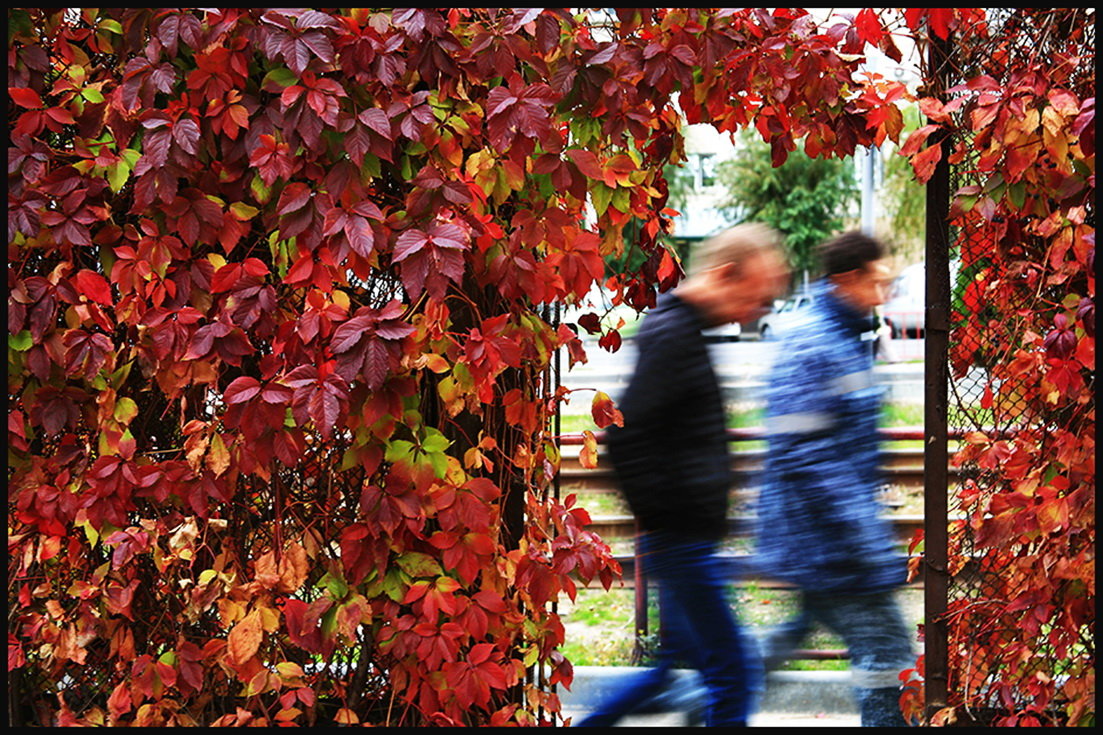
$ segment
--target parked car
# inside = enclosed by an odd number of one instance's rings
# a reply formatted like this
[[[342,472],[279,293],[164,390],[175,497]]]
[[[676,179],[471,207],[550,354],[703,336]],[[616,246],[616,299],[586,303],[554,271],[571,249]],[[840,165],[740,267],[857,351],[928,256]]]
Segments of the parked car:
[[[707,342],[731,342],[740,340],[742,333],[742,325],[737,322],[727,324],[702,330],[702,334]]]
[[[925,288],[925,261],[905,267],[895,279],[889,291],[888,298],[880,310],[882,316],[891,329],[892,338],[898,338],[904,336],[921,336],[924,326]]]
[[[891,328],[893,337],[923,337],[925,322],[925,301],[926,279],[925,262],[920,262],[903,268],[891,285],[886,303],[879,309],[885,321]],[[955,287],[960,260],[950,260],[950,278],[951,288]]]
[[[772,310],[760,318],[758,325],[760,338],[764,340],[778,339],[782,335],[803,317],[808,307],[814,303],[814,299],[811,293],[800,293],[776,302]]]

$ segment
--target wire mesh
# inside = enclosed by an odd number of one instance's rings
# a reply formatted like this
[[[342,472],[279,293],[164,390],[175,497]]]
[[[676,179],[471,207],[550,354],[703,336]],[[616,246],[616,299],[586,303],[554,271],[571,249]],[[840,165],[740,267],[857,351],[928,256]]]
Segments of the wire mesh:
[[[1036,580],[1021,571],[1027,563],[1041,563],[1045,538],[1004,518],[1029,518],[1033,513],[1000,515],[1001,503],[1036,502],[1023,489],[1024,468],[1015,463],[1031,461],[1038,467],[1060,431],[1076,430],[1066,406],[1039,399],[1037,371],[1016,369],[1016,362],[1041,346],[1034,341],[1052,321],[1054,309],[1070,291],[1068,284],[1047,279],[1048,244],[1029,229],[1029,217],[1018,223],[983,217],[960,217],[951,235],[955,264],[950,315],[948,428],[951,436],[964,437],[950,455],[959,472],[951,480],[949,495],[949,704],[961,708],[960,721],[987,725],[1010,713],[1031,711],[1056,724],[1064,715],[1057,694],[1069,658],[1075,654],[1059,629],[1059,602],[1036,589]],[[1016,69],[1017,53],[1024,58],[1063,40],[1052,25],[1034,24],[1018,9],[990,9],[988,21],[993,34],[1015,32],[1022,37],[997,69],[989,49],[982,47],[954,58],[947,87],[984,73],[1004,85]],[[961,145],[958,150],[974,151],[952,164],[950,191],[991,184],[974,147]],[[972,451],[969,437],[983,437],[985,451]],[[1087,47],[1094,46],[1094,24],[1087,35]],[[1093,644],[1089,631],[1081,631],[1081,639]],[[1000,290],[984,287],[999,282]]]

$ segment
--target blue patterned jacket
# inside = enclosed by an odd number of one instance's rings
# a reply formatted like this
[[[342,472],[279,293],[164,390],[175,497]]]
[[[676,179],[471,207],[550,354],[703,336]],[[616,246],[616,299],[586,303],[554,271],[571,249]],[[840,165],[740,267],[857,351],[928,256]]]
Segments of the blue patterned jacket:
[[[768,453],[757,508],[759,523],[755,564],[762,573],[794,583],[807,591],[854,594],[889,589],[903,584],[907,573],[890,525],[880,518],[882,510],[877,496],[883,484],[878,429],[882,388],[874,383],[872,342],[862,337],[872,329],[872,322],[837,297],[827,281],[815,284],[815,302],[805,317],[784,336],[767,387],[766,429],[768,436]]]

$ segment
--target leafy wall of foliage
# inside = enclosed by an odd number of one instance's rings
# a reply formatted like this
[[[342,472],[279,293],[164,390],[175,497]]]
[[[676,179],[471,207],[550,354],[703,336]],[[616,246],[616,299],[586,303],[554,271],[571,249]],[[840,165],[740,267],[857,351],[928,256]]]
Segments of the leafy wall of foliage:
[[[949,359],[964,442],[953,460],[964,477],[951,500],[950,569],[953,581],[946,620],[949,643],[949,698],[932,723],[968,722],[1012,726],[1092,725],[1095,718],[1095,247],[1095,16],[1081,9],[990,9],[955,12],[944,19],[950,40],[944,66],[927,69],[927,76],[950,80],[944,95],[918,100],[928,121],[903,144],[921,181],[927,181],[940,158],[949,162],[954,188],[948,220],[962,264],[953,302]]]
[[[551,9],[351,10],[9,9],[8,502],[9,701],[18,720],[61,725],[534,724],[558,718],[556,685],[572,679],[554,603],[580,580],[611,582],[618,571],[605,543],[584,529],[587,513],[553,492],[558,456],[551,418],[565,396],[548,376],[556,354],[586,359],[575,330],[552,319],[553,307],[581,297],[602,274],[603,258],[621,253],[626,222],[641,222],[630,245],[648,254],[640,267],[608,284],[623,301],[641,309],[678,278],[678,264],[658,240],[670,227],[662,169],[680,158],[682,117],[730,131],[754,124],[779,164],[801,140],[809,153],[845,155],[900,132],[899,85],[864,83],[856,73],[866,44],[893,45],[871,13],[821,29],[801,10],[620,9],[612,16]],[[600,393],[592,405],[601,426],[619,418]]]

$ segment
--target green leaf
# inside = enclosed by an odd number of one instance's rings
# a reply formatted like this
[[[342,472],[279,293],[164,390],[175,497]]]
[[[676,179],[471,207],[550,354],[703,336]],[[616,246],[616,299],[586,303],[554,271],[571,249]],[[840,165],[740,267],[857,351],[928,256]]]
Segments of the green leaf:
[[[118,193],[126,183],[130,176],[131,168],[123,159],[107,167],[107,180],[111,189],[114,193]]]
[[[103,103],[105,101],[105,97],[100,90],[93,88],[88,88],[81,91],[81,96],[86,100],[95,104]]]
[[[286,88],[298,82],[298,78],[290,69],[284,68],[277,68],[268,72],[262,81],[262,88],[267,86],[270,82]]]
[[[255,199],[262,204],[267,204],[271,197],[272,192],[271,188],[265,185],[259,175],[256,175],[250,183],[250,189],[254,195]]]
[[[403,440],[394,440],[388,446],[385,453],[385,460],[392,463],[399,462],[409,462],[414,452],[414,443]]]
[[[230,210],[236,218],[242,221],[247,221],[252,219],[258,215],[260,210],[242,202],[235,202],[230,205]]]
[[[14,335],[9,334],[8,340],[9,344],[9,348],[21,352],[28,350],[33,346],[33,338],[28,330],[24,330]]]
[[[355,448],[351,447],[344,452],[339,469],[342,473],[359,465],[359,458]]]
[[[591,195],[596,215],[601,216],[606,212],[613,198],[615,191],[604,184],[605,183],[596,182],[591,190]]]
[[[115,420],[122,424],[128,424],[138,415],[138,406],[133,400],[127,397],[117,399],[114,411],[114,416]]]
[[[426,429],[426,434],[421,444],[423,451],[430,453],[438,453],[443,452],[451,445],[451,441],[446,438],[439,430],[430,427]]]
[[[429,463],[434,471],[434,475],[439,479],[444,478],[448,468],[448,459],[447,455],[438,453],[426,454]]]
[[[618,187],[612,194],[611,204],[620,212],[628,212],[630,208],[630,204],[631,190],[626,188]]]
[[[343,599],[348,593],[349,589],[346,582],[341,578],[328,571],[318,582],[316,586],[327,591],[332,599],[337,600]]]
[[[397,556],[396,564],[411,577],[433,577],[440,576],[443,572],[438,561],[425,553],[409,551]]]
[[[408,587],[409,577],[404,572],[397,568],[390,568],[382,581],[382,588],[384,593],[391,599],[396,602],[400,602],[404,599],[406,591]]]
[[[380,159],[372,153],[365,153],[363,162],[361,168],[361,173],[370,178],[377,178],[381,175],[382,167]]]

